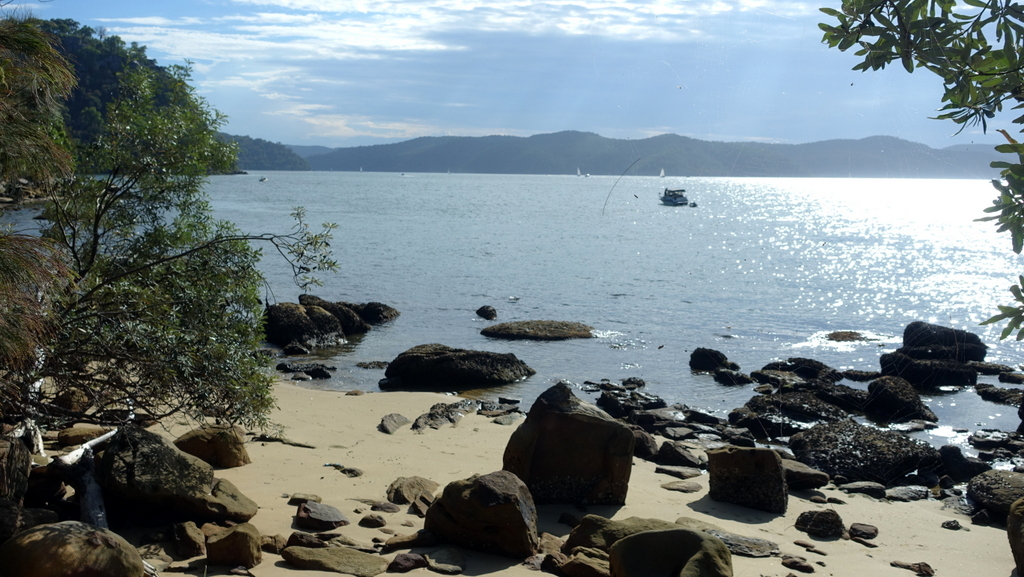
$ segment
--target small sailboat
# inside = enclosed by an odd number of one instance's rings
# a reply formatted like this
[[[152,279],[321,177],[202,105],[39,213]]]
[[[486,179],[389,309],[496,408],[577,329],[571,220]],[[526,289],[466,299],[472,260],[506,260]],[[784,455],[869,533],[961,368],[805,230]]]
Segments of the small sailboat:
[[[662,167],[660,174],[660,178],[664,178],[665,176],[665,172],[663,168]]]
[[[578,177],[582,176],[581,172],[579,168],[577,168],[577,175]]]

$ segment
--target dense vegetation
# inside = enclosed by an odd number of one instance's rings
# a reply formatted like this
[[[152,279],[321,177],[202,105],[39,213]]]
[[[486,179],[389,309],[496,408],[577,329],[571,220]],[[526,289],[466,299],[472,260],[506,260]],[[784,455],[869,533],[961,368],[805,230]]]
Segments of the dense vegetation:
[[[944,90],[938,117],[965,126],[980,125],[984,131],[1006,104],[1016,110],[1024,110],[1024,7],[1017,3],[994,0],[966,0],[962,6],[955,0],[845,0],[838,11],[827,7],[821,10],[835,20],[820,25],[824,33],[824,42],[843,51],[854,48],[861,59],[854,70],[879,70],[897,61],[909,72],[919,69],[927,70],[942,78]],[[980,220],[995,220],[999,232],[1010,232],[1013,251],[1020,254],[1024,246],[1024,143],[1019,143],[1006,129],[998,129],[1008,142],[995,148],[1007,158],[991,164],[1001,172],[992,182],[999,195],[986,212],[993,214]],[[985,323],[1008,321],[1001,337],[1006,338],[1016,330],[1018,340],[1024,339],[1024,278],[1009,288],[1017,304],[1000,307],[1000,313]],[[1024,124],[1024,114],[1010,121],[1019,127]]]

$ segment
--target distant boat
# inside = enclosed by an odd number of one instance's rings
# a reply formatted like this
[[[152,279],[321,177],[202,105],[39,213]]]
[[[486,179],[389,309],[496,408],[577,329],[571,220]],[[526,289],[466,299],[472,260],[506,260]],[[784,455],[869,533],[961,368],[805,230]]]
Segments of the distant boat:
[[[269,179],[265,176],[263,176],[259,178],[259,182],[265,182]]]
[[[665,177],[665,172],[663,168],[662,168],[660,173],[660,177],[663,178]]]
[[[685,189],[681,189],[671,190],[666,188],[659,198],[663,204],[673,206],[684,206],[691,205],[685,194]],[[692,206],[696,206],[694,202]]]
[[[577,175],[578,177],[582,176],[581,172],[579,168],[577,168]]]

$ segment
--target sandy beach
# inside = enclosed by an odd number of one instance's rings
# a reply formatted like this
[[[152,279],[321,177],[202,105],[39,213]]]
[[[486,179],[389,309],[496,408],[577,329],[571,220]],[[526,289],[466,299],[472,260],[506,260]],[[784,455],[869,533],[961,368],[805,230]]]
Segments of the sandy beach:
[[[417,475],[434,480],[443,487],[449,482],[501,469],[503,449],[516,425],[500,425],[481,415],[468,415],[456,425],[418,433],[405,426],[392,436],[376,430],[383,415],[398,412],[412,420],[438,402],[454,403],[459,397],[428,393],[378,392],[356,395],[303,388],[285,381],[275,386],[279,408],[269,418],[281,428],[272,432],[316,448],[303,448],[276,442],[251,442],[246,445],[253,462],[247,466],[217,471],[261,507],[251,522],[264,534],[291,535],[295,508],[286,504],[291,493],[314,493],[347,515],[353,523],[336,531],[365,543],[390,536],[379,530],[356,525],[369,507],[359,500],[385,500],[386,487],[398,477]],[[703,489],[690,494],[667,490],[660,486],[676,479],[655,472],[655,464],[635,457],[625,507],[589,507],[585,512],[572,505],[539,506],[539,530],[565,538],[572,528],[557,522],[563,511],[578,516],[591,513],[615,519],[637,516],[671,521],[689,516],[741,535],[775,541],[783,553],[799,554],[815,565],[815,574],[842,577],[879,576],[909,577],[915,573],[889,565],[893,561],[929,563],[936,575],[1003,577],[1014,575],[1014,564],[1004,529],[972,525],[968,517],[945,509],[935,500],[906,503],[887,502],[860,495],[848,495],[830,485],[819,491],[790,492],[787,514],[779,516],[711,500],[707,495],[708,475],[694,479]],[[876,549],[848,540],[818,541],[793,527],[800,512],[833,506],[846,524],[865,523],[877,526]],[[466,575],[537,575],[518,561],[466,550]],[[795,572],[782,566],[779,558],[750,558],[733,556],[734,574],[739,577],[783,577]],[[263,562],[250,571],[257,577],[292,576],[296,570],[275,554],[264,554]],[[409,534],[423,527],[423,520],[404,511],[384,515],[388,529]],[[335,463],[364,470],[362,477],[349,478],[327,463]],[[809,501],[816,494],[842,499],[846,504],[824,505]],[[813,542],[826,556],[809,553],[793,542],[799,540]],[[964,528],[957,531],[941,528],[942,521],[957,519]],[[208,567],[206,575],[228,575],[228,567]],[[167,428],[168,436],[184,431],[183,423]]]

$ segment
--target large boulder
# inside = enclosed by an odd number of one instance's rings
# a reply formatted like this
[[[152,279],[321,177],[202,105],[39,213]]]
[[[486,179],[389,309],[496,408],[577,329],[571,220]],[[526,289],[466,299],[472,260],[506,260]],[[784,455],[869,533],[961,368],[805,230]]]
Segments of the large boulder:
[[[246,522],[258,512],[256,503],[244,496],[228,480],[214,479],[212,466],[197,458],[181,451],[164,438],[154,433],[134,427],[122,427],[112,439],[98,465],[98,479],[108,497],[108,503],[115,504],[125,513],[149,515],[162,515],[177,520]]]
[[[838,421],[848,418],[846,412],[834,405],[824,402],[811,392],[802,391],[753,396],[743,407],[733,410],[728,417],[731,425],[748,429],[756,438],[767,438],[787,436],[809,428],[817,423]]]
[[[356,303],[338,302],[354,311],[367,323],[374,326],[389,322],[399,317],[401,312],[388,305],[378,302]]]
[[[319,307],[330,313],[337,318],[345,335],[363,334],[371,330],[371,325],[361,318],[359,314],[344,303],[338,302],[330,302],[313,295],[304,294],[299,296],[299,304],[306,307],[313,306]]]
[[[918,349],[917,353],[911,353],[907,356],[918,358],[943,358],[955,360],[960,362],[973,361],[984,361],[987,349],[978,335],[964,331],[927,323],[919,320],[906,325],[903,336],[903,348],[908,349]],[[922,350],[932,350],[932,356],[925,356],[921,355]]]
[[[1007,521],[1007,535],[1012,554],[1015,562],[1017,575],[1024,575],[1024,497],[1014,502],[1011,506]]]
[[[563,545],[562,552],[567,554],[579,547],[596,549],[608,551],[615,542],[630,535],[647,531],[671,530],[679,528],[679,524],[658,519],[634,517],[618,520],[613,520],[589,513],[583,517],[573,529]]]
[[[511,340],[540,340],[544,341],[557,340],[563,340],[592,337],[593,327],[577,322],[541,320],[542,321],[519,321],[496,324],[481,330],[482,336]]]
[[[389,563],[387,558],[379,555],[367,553],[346,547],[331,547],[315,548],[296,546],[289,546],[281,551],[281,556],[288,564],[301,569],[341,573],[358,577],[373,577],[386,571]]]
[[[567,384],[559,383],[542,393],[531,408],[524,423],[511,435],[503,456],[503,469],[512,472],[525,482],[538,504],[558,503],[623,505],[627,494],[635,440],[632,432],[628,426],[611,418],[607,413],[577,398]]]
[[[938,451],[926,443],[912,439],[900,433],[861,425],[851,420],[817,425],[792,437],[790,447],[798,460],[809,466],[832,476],[841,475],[852,481],[872,481],[888,485],[916,470],[927,471],[937,469],[941,463]]]
[[[945,473],[951,477],[954,482],[961,483],[967,481],[980,474],[992,469],[991,465],[975,457],[970,457],[963,455],[960,447],[955,445],[945,445],[939,448],[939,451]]]
[[[775,451],[765,448],[751,448],[728,446],[707,452],[709,476],[709,497],[714,500],[740,505],[767,512],[779,514],[785,514],[788,502],[788,493],[785,470],[780,457]]]
[[[722,540],[703,531],[680,527],[673,529],[635,533],[623,538],[611,545],[609,552],[610,577],[732,577],[731,552]]]
[[[261,537],[257,528],[249,523],[242,523],[210,536],[206,541],[207,561],[208,565],[218,565],[232,567],[242,566],[248,568],[256,567],[262,560]]]
[[[0,438],[0,498],[20,504],[28,488],[28,481],[31,465],[31,453],[21,440],[6,436]]]
[[[1005,470],[991,470],[976,476],[969,481],[967,488],[967,496],[976,503],[988,511],[992,518],[1001,522],[1006,520],[1014,502],[1024,497],[1024,474]]]
[[[428,509],[423,528],[445,541],[477,551],[524,559],[538,553],[540,540],[537,531],[537,512],[529,490],[519,478],[507,471],[499,471],[454,482],[447,485],[440,496]]]
[[[244,430],[235,425],[222,425],[213,424],[200,427],[187,432],[174,441],[174,445],[182,451],[199,458],[212,466],[220,468],[232,468],[250,464],[251,460],[244,445],[245,441]]]
[[[400,354],[389,364],[379,385],[381,389],[390,390],[396,389],[411,390],[423,389],[434,390],[464,390],[509,384],[532,376],[536,372],[514,355],[452,348],[441,344],[426,344],[414,347]]]
[[[9,577],[143,577],[145,573],[143,561],[138,551],[120,536],[108,530],[75,521],[63,522],[38,526],[23,532],[0,545],[0,576]]]
[[[890,376],[884,376],[870,383],[868,387],[869,394],[863,411],[875,421],[886,423],[900,423],[912,420],[922,420],[935,422],[939,419],[922,401],[916,389],[908,382],[900,377]]]
[[[267,306],[265,313],[266,317],[265,331],[268,342],[284,347],[296,342],[306,348],[330,347],[345,342],[345,336],[341,324],[335,316],[322,308],[314,306],[307,307],[296,303],[280,303]]]
[[[915,359],[899,352],[880,355],[880,371],[883,376],[894,376],[903,378],[917,388],[923,390],[929,390],[941,387],[961,387],[974,386],[977,382],[977,371],[969,365],[952,360],[935,359],[931,360]]]
[[[713,349],[703,348],[698,347],[692,351],[689,362],[691,370],[697,372],[714,372],[720,369],[738,371],[740,366],[728,360],[725,354]]]
[[[40,525],[59,522],[58,513],[49,509],[23,507],[12,501],[0,497],[0,544],[17,534],[27,529]]]

